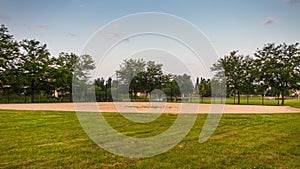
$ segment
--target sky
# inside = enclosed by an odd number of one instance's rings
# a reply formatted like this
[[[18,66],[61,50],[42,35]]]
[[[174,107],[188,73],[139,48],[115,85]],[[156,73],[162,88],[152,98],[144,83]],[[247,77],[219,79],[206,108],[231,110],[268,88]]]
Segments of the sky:
[[[252,55],[258,48],[262,48],[265,43],[294,43],[300,41],[300,0],[193,0],[113,0],[107,1],[89,0],[85,1],[81,0],[21,0],[0,0],[0,23],[5,25],[14,36],[16,40],[29,39],[35,39],[46,44],[52,56],[56,56],[61,52],[73,52],[77,54],[81,53],[85,45],[98,29],[110,22],[121,17],[132,14],[142,12],[161,12],[177,16],[186,20],[199,28],[202,32],[207,37],[214,47],[219,58],[230,53],[230,51],[239,50],[242,55]],[[116,34],[110,34],[111,37]]]

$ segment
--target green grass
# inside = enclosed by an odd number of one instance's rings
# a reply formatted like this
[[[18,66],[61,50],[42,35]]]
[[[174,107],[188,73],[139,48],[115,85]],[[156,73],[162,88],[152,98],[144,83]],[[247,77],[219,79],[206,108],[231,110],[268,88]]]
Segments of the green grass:
[[[298,99],[285,99],[285,106],[299,107],[300,109],[300,100]],[[251,97],[253,98],[249,98],[249,102],[248,103],[252,105],[262,105],[262,101],[261,97]],[[264,106],[265,105],[277,106],[278,104],[278,100],[274,99],[271,99],[265,98],[264,102]],[[231,98],[227,98],[226,101],[227,104],[234,104],[234,100],[231,96]],[[247,104],[247,101],[246,96],[242,96],[241,99],[241,104]],[[281,105],[281,100],[279,100],[279,105]],[[236,97],[235,104],[237,104],[237,99]]]
[[[156,156],[142,159],[121,157],[110,153],[99,147],[90,140],[81,127],[74,112],[34,111],[24,111],[0,110],[0,168],[111,168],[115,167],[122,168],[300,168],[300,113],[294,114],[245,114],[233,115],[227,114],[223,115],[220,123],[216,131],[208,141],[202,144],[198,143],[199,133],[207,115],[198,115],[198,118],[190,133],[176,146],[167,152]],[[124,118],[119,113],[105,113],[106,120],[117,130],[130,136],[139,137],[147,137],[158,134],[169,127],[176,118],[176,115],[169,114],[165,114],[161,116],[155,121],[148,124],[136,124]]]
[[[289,106],[294,107],[300,108],[300,100],[296,99],[293,99],[289,100],[285,100],[285,105]]]
[[[246,96],[241,96],[241,103],[239,104],[245,105],[249,104],[250,105],[262,105],[262,101],[261,97],[256,96],[250,97],[248,103],[247,100]],[[300,100],[296,98],[292,98],[294,99],[285,99],[285,106],[288,106],[300,108]],[[274,99],[271,99],[265,98],[264,103],[263,105],[276,106],[278,105],[278,100]],[[213,99],[209,98],[204,98],[202,102],[202,100],[199,101],[198,99],[193,99],[193,102],[208,103],[213,103]],[[237,98],[235,98],[235,102],[233,97],[229,97],[231,98],[226,98],[226,104],[237,104]],[[279,105],[281,105],[281,100],[279,100]],[[218,99],[217,100],[218,102]],[[219,101],[220,103],[220,100]]]

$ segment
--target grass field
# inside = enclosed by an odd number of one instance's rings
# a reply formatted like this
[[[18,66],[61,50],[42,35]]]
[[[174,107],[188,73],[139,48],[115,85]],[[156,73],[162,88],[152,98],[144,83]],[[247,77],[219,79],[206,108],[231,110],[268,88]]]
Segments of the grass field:
[[[202,144],[198,143],[199,133],[206,117],[206,114],[199,114],[195,124],[188,136],[172,149],[165,153],[153,157],[142,159],[137,159],[121,157],[110,153],[99,147],[90,140],[81,127],[74,112],[34,111],[22,111],[0,110],[0,168],[93,168],[110,168],[114,167],[125,168],[300,168],[300,113],[296,114],[245,114],[233,115],[227,114],[223,115],[220,123],[216,131],[208,141]],[[156,120],[148,124],[134,124],[117,113],[104,113],[107,120],[114,128],[120,132],[136,137],[147,137],[155,135],[168,128],[177,117],[173,114],[164,114]]]
[[[249,98],[248,103],[246,96],[241,96],[241,103],[239,104],[245,105],[249,104],[250,105],[262,105],[262,101],[261,97],[254,96]],[[286,99],[285,102],[285,106],[288,106],[300,108],[300,100],[296,98],[292,98],[294,99]],[[264,101],[263,105],[277,106],[278,104],[278,100],[277,100],[273,98],[271,99],[265,98]],[[193,102],[208,103],[213,103],[213,100],[210,98],[204,98],[203,100],[199,99],[193,99]],[[237,98],[235,98],[235,102],[233,97],[229,97],[231,98],[226,98],[226,104],[237,104]],[[281,104],[281,100],[279,100],[279,104],[280,106]]]
[[[285,105],[288,106],[296,107],[300,108],[300,100],[298,99],[286,99],[285,101]],[[254,98],[249,98],[248,104],[257,105],[262,105],[262,102],[261,97],[252,97]],[[274,106],[278,105],[278,100],[265,98],[264,101],[264,105],[270,105]],[[226,101],[227,104],[232,104],[234,103],[234,99],[232,98],[227,98]],[[241,104],[247,104],[247,100],[245,96],[242,96],[241,99]],[[279,105],[281,105],[281,100],[279,100]],[[237,99],[236,97],[235,103],[237,104]]]

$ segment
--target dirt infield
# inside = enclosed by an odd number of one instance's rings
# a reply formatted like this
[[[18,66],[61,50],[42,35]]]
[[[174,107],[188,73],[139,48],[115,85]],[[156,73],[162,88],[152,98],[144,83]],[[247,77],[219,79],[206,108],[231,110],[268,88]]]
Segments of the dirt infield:
[[[131,112],[154,113],[180,113],[178,112],[185,113],[197,112],[200,113],[208,113],[212,110],[217,107],[218,111],[214,113],[220,113],[223,109],[223,113],[300,113],[300,108],[295,108],[287,106],[271,106],[249,105],[226,105],[196,104],[184,103],[186,104],[174,103],[159,103],[139,102],[110,102],[92,103],[50,103],[28,104],[0,104],[0,109],[25,110],[41,110],[64,111],[89,111],[112,112]]]

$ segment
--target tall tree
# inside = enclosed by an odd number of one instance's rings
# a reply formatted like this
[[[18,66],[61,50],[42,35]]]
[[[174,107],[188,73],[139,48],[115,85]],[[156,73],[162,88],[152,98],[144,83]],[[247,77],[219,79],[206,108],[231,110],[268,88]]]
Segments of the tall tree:
[[[270,87],[276,89],[281,92],[282,99],[281,104],[284,105],[284,100],[286,91],[292,89],[296,89],[300,87],[300,53],[299,44],[297,43],[289,45],[285,43],[277,45],[271,43],[266,45],[261,49],[257,50],[255,54],[256,58],[256,63],[257,69],[259,73],[258,75],[258,79]]]
[[[112,101],[112,96],[111,92],[112,84],[112,79],[113,78],[109,77],[106,82],[105,86],[106,94],[106,101]]]
[[[127,85],[129,86],[131,82],[131,81],[134,77],[135,76],[140,72],[145,70],[146,63],[145,62],[143,59],[136,59],[138,60],[132,59],[125,59],[121,65],[120,66],[119,70],[116,71],[117,78],[118,78],[121,84]]]
[[[18,43],[14,40],[13,35],[10,35],[8,29],[3,25],[1,25],[0,30],[0,85],[8,84],[10,85],[13,83],[17,82],[16,79],[16,74],[15,74],[17,69],[16,65],[19,60],[19,52]]]
[[[146,65],[146,85],[147,83],[146,87],[145,85],[147,93],[150,93],[152,90],[161,88],[162,78],[163,74],[162,67],[163,66],[162,64],[158,64],[153,61],[148,61]]]
[[[69,90],[69,98],[71,102],[72,100],[72,81],[75,69],[75,64],[76,64],[78,60],[78,56],[76,54],[72,53],[67,53],[61,52],[58,57],[59,58],[55,59],[56,72],[52,74],[56,77],[53,78],[56,79],[56,88],[64,88],[68,90]]]
[[[95,82],[95,86],[96,100],[99,101],[105,101],[106,97],[106,94],[105,81],[103,77],[102,76],[100,80],[100,78],[96,78],[94,84]]]
[[[116,71],[116,75],[118,79],[119,83],[119,93],[122,94],[128,94],[128,92],[131,96],[138,91],[137,87],[140,86],[135,83],[139,80],[142,80],[141,72],[145,71],[146,62],[142,59],[125,59],[121,64],[119,70]],[[139,77],[135,77],[139,74],[140,74]]]
[[[49,59],[50,54],[47,48],[46,44],[42,44],[41,42],[34,40],[26,40],[26,39],[20,42],[20,44],[22,53],[21,56],[20,70],[25,78],[26,78],[27,83],[30,87],[31,95],[31,102],[34,102],[34,97],[36,89],[37,90],[40,83],[47,81],[46,77],[48,73],[48,69],[50,64]]]
[[[95,64],[93,59],[91,55],[86,54],[82,55],[77,59],[75,70],[75,77],[72,77],[78,80],[85,82],[83,83],[87,83],[91,82],[90,79],[91,75],[91,71],[95,69]]]
[[[104,90],[105,86],[105,81],[103,77],[102,76],[100,80],[100,78],[95,79],[95,85],[101,88],[100,89],[100,90]]]
[[[75,88],[76,96],[76,101],[81,101],[81,98],[84,97],[84,100],[87,101],[87,98],[93,98],[89,96],[88,97],[88,92],[91,95],[93,94],[87,90],[91,91],[91,85],[93,85],[94,81],[95,80],[91,80],[91,71],[95,69],[95,63],[91,55],[85,54],[77,58],[73,76],[72,85],[76,85],[71,87]]]
[[[158,64],[154,61],[150,61],[146,62],[142,59],[131,59],[127,60],[125,59],[123,63],[120,65],[120,69],[116,71],[116,73],[118,80],[118,87],[122,90],[118,90],[118,93],[122,93],[124,94],[129,92],[132,96],[136,96],[137,92],[142,92],[146,94],[146,98],[149,95],[152,90],[157,89],[162,89],[168,93],[170,93],[170,85],[166,85],[170,83],[170,75],[164,75],[162,69],[163,64]],[[174,82],[173,86],[174,85],[172,89],[174,90],[173,94],[175,94],[175,88],[179,86],[178,85],[176,86]]]
[[[248,56],[246,56],[242,61],[242,67],[244,68],[243,73],[243,80],[242,91],[247,97],[247,104],[249,104],[249,95],[252,93],[254,93],[255,85],[255,77],[256,73],[255,66],[253,59]]]
[[[181,96],[185,96],[190,95],[193,91],[194,88],[191,78],[192,77],[186,74],[182,74],[184,75],[175,75],[174,81],[175,80],[179,88],[181,95]]]
[[[244,78],[245,78],[247,73],[243,64],[245,57],[242,55],[237,55],[238,51],[233,51],[229,54],[231,55],[224,56],[224,58],[219,59],[211,68],[211,70],[217,72],[217,74],[224,74],[226,79],[227,86],[227,90],[228,89],[234,92],[234,93],[237,92],[238,96],[238,104],[240,104],[240,95],[242,90],[245,83]]]
[[[210,79],[201,78],[200,83],[198,85],[198,89],[199,95],[201,98],[201,102],[204,102],[204,97],[210,97],[211,95],[211,83]]]
[[[198,91],[199,81],[199,77],[197,77],[196,80],[195,84],[195,88],[196,92]]]

